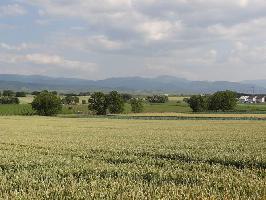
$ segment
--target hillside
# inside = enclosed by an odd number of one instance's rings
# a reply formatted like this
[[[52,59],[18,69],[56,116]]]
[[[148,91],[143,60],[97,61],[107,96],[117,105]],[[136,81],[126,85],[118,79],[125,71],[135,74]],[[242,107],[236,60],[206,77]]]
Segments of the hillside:
[[[265,89],[266,85],[266,78],[265,80],[261,79],[263,80],[251,80],[243,81],[240,83],[249,84],[253,84],[259,87],[264,87]]]
[[[151,92],[174,93],[182,93],[186,94],[197,93],[211,93],[220,90],[233,90],[239,92],[247,93],[251,93],[253,87],[256,87],[256,93],[266,93],[266,88],[250,83],[243,83],[223,81],[209,82],[211,81],[190,81],[183,78],[179,78],[170,76],[162,76],[154,78],[132,77],[110,78],[107,79],[94,81],[90,80],[71,78],[57,78],[35,75],[30,76],[22,75],[12,75],[2,74],[0,77],[0,90],[6,89],[31,91],[36,90],[42,90],[46,89],[50,90],[67,91],[85,91],[104,90],[102,91],[118,90],[122,92]]]

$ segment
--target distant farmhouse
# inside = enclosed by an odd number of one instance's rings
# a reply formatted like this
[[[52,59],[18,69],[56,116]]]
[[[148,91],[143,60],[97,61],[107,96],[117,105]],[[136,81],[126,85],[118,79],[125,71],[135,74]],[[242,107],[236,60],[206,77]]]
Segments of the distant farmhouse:
[[[257,96],[257,100],[256,98],[257,103],[265,103],[266,101],[266,96]]]
[[[247,103],[249,98],[249,96],[242,96],[239,98],[239,102],[242,103]]]
[[[266,101],[266,96],[260,95],[256,96],[252,95],[253,96],[242,96],[239,98],[239,102],[244,103],[265,103]]]

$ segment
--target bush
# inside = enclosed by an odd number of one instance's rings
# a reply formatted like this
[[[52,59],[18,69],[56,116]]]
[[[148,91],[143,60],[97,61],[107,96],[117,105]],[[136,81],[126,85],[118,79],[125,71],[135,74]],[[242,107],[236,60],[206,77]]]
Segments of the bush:
[[[189,102],[189,98],[185,98],[182,100],[186,103],[188,103]]]
[[[74,102],[75,104],[79,104],[79,100],[80,102],[79,97],[74,97]]]
[[[130,94],[126,93],[122,93],[121,95],[123,100],[125,101],[123,102],[128,102],[134,97]]]
[[[141,99],[134,98],[130,100],[131,108],[131,109],[133,113],[139,113],[143,112],[144,109],[143,102]]]
[[[7,97],[14,97],[15,96],[15,92],[14,92],[11,90],[4,90],[2,96]]]
[[[36,91],[35,91],[31,93],[32,95],[36,96],[40,94],[42,92]]]
[[[4,96],[0,98],[0,104],[19,104],[20,102],[18,98],[16,97]]]
[[[82,104],[86,104],[86,100],[82,100]]]
[[[207,98],[200,95],[195,95],[191,96],[191,98],[187,100],[187,102],[192,110],[194,111],[192,112],[202,112],[207,110]]]
[[[65,96],[79,96],[77,94],[73,93],[66,93]]]
[[[50,92],[55,95],[58,95],[58,93],[59,92],[55,91]]]
[[[150,103],[166,103],[168,101],[168,97],[164,95],[152,95],[154,96],[149,96],[147,97],[147,101]]]
[[[118,114],[123,112],[124,110],[124,101],[121,95],[116,91],[112,91],[112,93],[111,91],[107,97],[108,108],[110,113],[114,114]]]
[[[26,93],[24,92],[16,92],[16,95],[14,96],[19,97],[26,97]]]
[[[61,111],[62,111],[62,105],[61,100],[59,97],[52,93],[45,91],[43,92],[42,92],[34,98],[34,99],[31,105],[32,105],[32,107],[36,112],[38,115],[47,116],[53,116],[57,114]]]
[[[100,115],[106,115],[108,106],[107,97],[104,93],[100,92],[96,92],[92,94],[88,101],[89,103],[89,107],[88,105],[89,110],[95,112],[95,114]]]
[[[79,97],[75,96],[66,96],[63,100],[62,98],[62,102],[65,104],[71,105],[75,105],[79,103]]]

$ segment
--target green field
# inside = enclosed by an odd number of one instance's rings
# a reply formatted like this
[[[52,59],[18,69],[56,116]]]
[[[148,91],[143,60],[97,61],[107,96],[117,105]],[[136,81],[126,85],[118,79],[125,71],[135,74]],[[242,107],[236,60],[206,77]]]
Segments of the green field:
[[[265,112],[266,114],[266,104],[264,103],[260,104],[238,104],[236,110],[242,112],[240,111],[258,112]]]
[[[17,104],[12,105],[14,104],[2,105],[0,103],[0,116],[13,115],[33,115],[34,113],[34,112],[31,107],[31,105],[27,104],[23,104],[15,105]]]
[[[172,112],[177,112],[181,113],[188,112],[192,112],[192,111],[188,105],[184,102],[177,103],[177,101],[169,101],[169,102],[161,104],[157,103],[159,104],[152,103],[154,104],[146,103],[144,106],[144,112],[149,113],[155,113]]]
[[[186,103],[182,101],[184,97],[170,97],[168,102],[163,104],[147,103],[144,104],[144,113],[191,113],[192,111]],[[28,113],[33,114],[32,110],[29,104],[33,99],[32,95],[24,98],[20,98],[21,104],[19,105],[0,105],[0,115],[24,115]],[[226,113],[261,113],[266,114],[266,104],[238,104],[235,111]],[[63,106],[63,111],[59,114],[90,114],[87,103],[86,105],[79,104],[77,105]],[[126,103],[125,108],[124,114],[128,114],[131,113],[131,108],[130,104]],[[209,113],[214,113],[218,114],[222,112],[206,112]],[[88,97],[80,97],[87,101]]]
[[[50,118],[40,117],[0,117],[0,199],[266,199],[266,121],[206,121],[202,120],[194,121],[174,121],[87,119]]]
[[[191,112],[191,109],[184,103],[177,103],[173,101],[169,101],[169,102],[162,104],[153,104],[145,103],[144,106],[144,113],[155,113],[174,112]],[[78,105],[74,106],[65,106],[63,110],[62,114],[74,114],[78,112],[85,113],[83,114],[88,114],[88,105]],[[126,103],[124,109],[124,113],[129,113],[131,112],[131,108],[130,104]],[[68,108],[70,107],[71,109]]]
[[[161,103],[145,103],[144,105],[144,109],[143,113],[191,113],[192,111],[190,107],[184,102],[179,102],[171,100],[170,102],[159,104]],[[238,104],[235,110],[236,111],[231,111],[226,113],[233,113],[231,114],[238,113],[261,113],[266,114],[266,104]],[[63,114],[74,114],[78,112],[79,111],[85,114],[89,113],[88,110],[88,105],[77,105],[75,106],[71,106],[74,108],[71,110],[68,109],[69,106],[65,106],[65,109],[63,110]],[[126,114],[131,112],[131,107],[127,102],[125,105],[125,109],[124,113]],[[207,112],[210,113],[216,113],[218,114],[222,112]]]

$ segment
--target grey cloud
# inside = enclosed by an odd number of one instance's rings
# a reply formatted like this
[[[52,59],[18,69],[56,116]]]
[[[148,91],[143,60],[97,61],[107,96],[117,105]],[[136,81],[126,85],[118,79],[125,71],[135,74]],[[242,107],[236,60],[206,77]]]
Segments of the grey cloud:
[[[225,79],[232,80],[251,79],[248,77],[261,78],[266,77],[265,61],[266,21],[266,2],[262,0],[169,0],[102,0],[101,2],[93,0],[34,0],[19,0],[20,4],[35,6],[39,13],[38,22],[46,22],[48,28],[51,24],[55,26],[59,23],[56,19],[66,22],[70,19],[80,20],[83,26],[70,24],[68,30],[63,29],[49,32],[49,38],[45,38],[51,52],[72,55],[78,61],[93,57],[93,62],[98,63],[102,78],[109,76],[136,75],[154,75],[167,74],[182,75],[192,79]],[[229,70],[232,74],[228,76]]]

